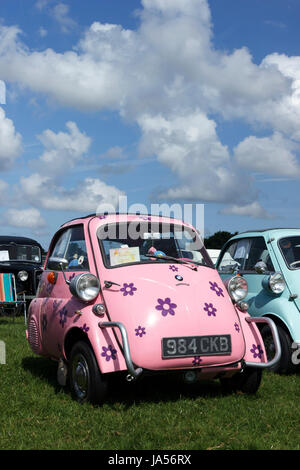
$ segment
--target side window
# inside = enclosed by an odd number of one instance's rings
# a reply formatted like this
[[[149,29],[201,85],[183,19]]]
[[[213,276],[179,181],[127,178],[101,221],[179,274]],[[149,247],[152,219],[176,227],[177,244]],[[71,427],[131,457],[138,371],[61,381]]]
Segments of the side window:
[[[57,241],[49,258],[62,258],[68,261],[68,266],[64,269],[67,271],[82,271],[89,270],[89,267],[85,240],[83,226],[75,226],[69,228],[61,234]]]
[[[267,246],[263,237],[258,237],[251,240],[251,246],[248,258],[246,261],[244,269],[248,271],[255,271],[254,266],[255,268],[256,262],[263,261],[267,266],[268,271],[274,271],[274,269],[269,253]]]
[[[222,273],[233,273],[235,269],[243,270],[249,255],[250,239],[242,239],[233,242],[227,249],[224,254],[218,268]]]

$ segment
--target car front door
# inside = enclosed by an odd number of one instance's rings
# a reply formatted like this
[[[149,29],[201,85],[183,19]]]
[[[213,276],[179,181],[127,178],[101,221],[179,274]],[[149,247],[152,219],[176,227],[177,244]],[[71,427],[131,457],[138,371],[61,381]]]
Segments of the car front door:
[[[265,275],[257,273],[254,266],[260,261],[265,263],[268,272],[274,272],[274,267],[272,259],[273,253],[269,250],[264,238],[265,237],[260,236],[256,237],[247,237],[234,240],[229,244],[223,253],[221,258],[218,262],[217,268],[223,281],[232,276],[238,273],[245,278],[248,284],[248,294],[245,300],[249,305],[249,313],[253,316],[259,316],[263,314],[267,308],[267,304],[270,299],[270,295],[267,290],[263,287],[262,282]]]

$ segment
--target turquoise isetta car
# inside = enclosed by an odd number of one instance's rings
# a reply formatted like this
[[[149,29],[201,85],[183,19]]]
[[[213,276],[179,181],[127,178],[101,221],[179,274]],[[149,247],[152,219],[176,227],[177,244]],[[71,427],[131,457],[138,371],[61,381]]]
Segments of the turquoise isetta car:
[[[281,359],[274,368],[275,372],[286,373],[294,372],[299,361],[300,353],[300,229],[279,228],[245,232],[231,238],[223,247],[217,261],[216,265],[223,282],[235,273],[245,278],[248,284],[248,293],[244,300],[247,305],[243,306],[252,317],[269,317],[276,323],[280,340],[282,353]],[[269,328],[266,324],[261,330],[269,360],[275,352],[273,340]]]

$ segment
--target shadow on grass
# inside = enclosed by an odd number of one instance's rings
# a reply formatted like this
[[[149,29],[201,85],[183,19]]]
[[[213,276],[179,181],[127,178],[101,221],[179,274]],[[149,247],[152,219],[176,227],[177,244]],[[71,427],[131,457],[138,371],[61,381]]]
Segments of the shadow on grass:
[[[172,374],[163,374],[144,377],[135,382],[128,383],[123,375],[111,374],[109,382],[109,391],[105,403],[112,405],[122,403],[125,407],[144,402],[154,403],[176,401],[180,399],[195,399],[199,397],[208,398],[220,397],[223,395],[219,380],[211,381],[202,381],[191,385],[184,383],[180,375]],[[50,385],[53,389],[55,394],[59,393],[63,388],[67,394],[70,393],[68,386],[62,388],[57,382],[57,363],[46,358],[38,357],[26,357],[22,359],[22,365],[23,369],[29,372],[34,376]]]
[[[167,374],[167,375],[146,376],[133,383],[127,383],[124,379],[120,382],[115,379],[111,383],[109,395],[106,402],[112,405],[116,403],[123,403],[126,407],[145,402],[153,403],[164,402],[175,402],[179,400],[184,400],[195,399],[200,397],[205,398],[213,398],[222,396],[222,390],[219,381],[201,381],[194,384],[185,384],[181,378]]]
[[[55,393],[59,393],[63,388],[58,384],[57,379],[57,363],[46,358],[40,357],[24,357],[22,360],[22,366],[24,370],[30,372],[34,376],[47,383],[53,388]]]

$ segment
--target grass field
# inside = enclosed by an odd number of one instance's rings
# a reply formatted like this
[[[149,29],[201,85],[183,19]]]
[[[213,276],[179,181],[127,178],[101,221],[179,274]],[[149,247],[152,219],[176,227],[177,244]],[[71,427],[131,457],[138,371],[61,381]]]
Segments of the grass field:
[[[73,401],[67,389],[61,389],[56,382],[56,364],[47,359],[33,355],[26,341],[24,320],[18,317],[14,324],[11,319],[0,318],[0,339],[6,343],[6,364],[0,364],[0,449],[52,449],[65,450],[69,449],[94,450],[151,450],[258,449],[300,449],[300,375],[280,376],[264,372],[261,386],[256,396],[248,396],[241,394],[223,395],[218,381],[190,386],[177,381],[148,378],[132,386],[125,384],[115,384],[106,403],[101,407],[94,407],[88,404],[81,405]]]

